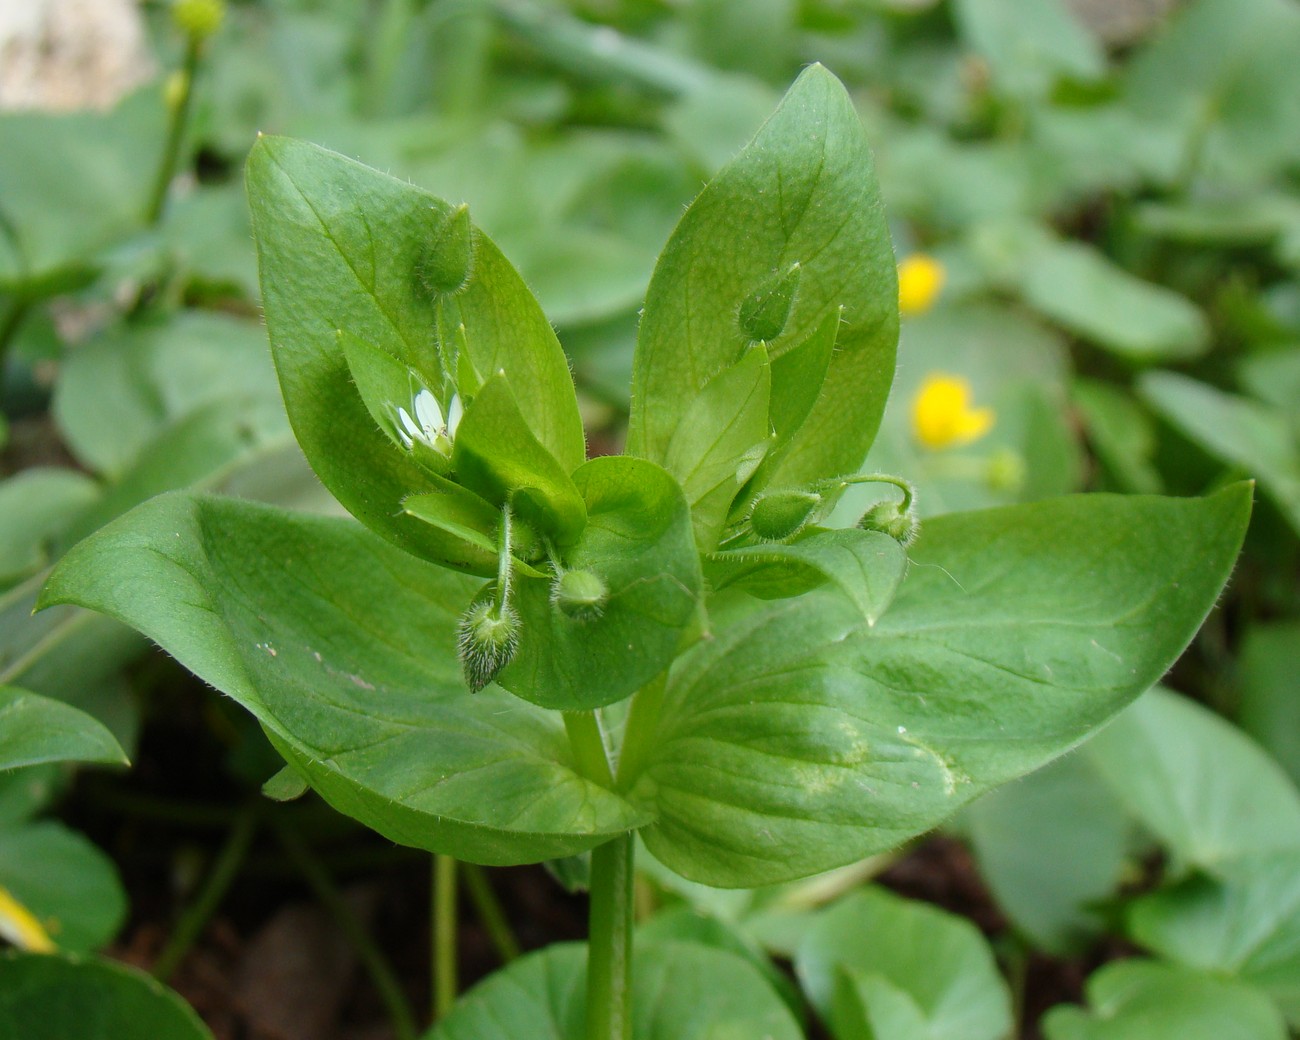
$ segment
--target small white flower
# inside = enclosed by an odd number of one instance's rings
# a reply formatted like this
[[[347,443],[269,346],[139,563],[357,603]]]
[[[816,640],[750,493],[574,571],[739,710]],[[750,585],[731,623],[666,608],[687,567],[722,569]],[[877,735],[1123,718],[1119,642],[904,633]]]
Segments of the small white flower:
[[[397,408],[399,422],[396,431],[404,447],[410,450],[417,440],[444,455],[450,455],[452,438],[463,414],[463,407],[458,395],[453,395],[449,404],[446,421],[438,401],[428,389],[421,389],[415,396],[412,403],[412,414],[402,407]]]

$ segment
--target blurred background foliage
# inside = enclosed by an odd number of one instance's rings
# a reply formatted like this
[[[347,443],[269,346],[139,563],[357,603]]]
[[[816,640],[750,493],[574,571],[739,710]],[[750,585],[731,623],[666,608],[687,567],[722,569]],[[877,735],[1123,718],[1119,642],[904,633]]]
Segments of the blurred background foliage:
[[[1235,583],[1170,682],[1189,698],[1155,693],[1082,753],[978,804],[955,825],[1008,921],[999,949],[1013,976],[1031,951],[1077,957],[1110,934],[1182,967],[1243,978],[1299,1022],[1300,862],[1300,390],[1300,4],[1286,0],[253,0],[230,3],[210,37],[187,36],[167,4],[63,2],[7,8],[0,28],[0,570],[0,684],[77,706],[105,724],[127,752],[191,691],[128,630],[70,608],[29,615],[47,567],[73,542],[138,502],[168,488],[197,486],[303,508],[331,508],[290,435],[258,318],[257,273],[240,173],[258,132],[305,136],[469,207],[534,288],[570,355],[594,451],[620,446],[639,308],[657,253],[693,194],[749,138],[802,65],[821,60],[848,84],[870,133],[901,267],[903,325],[894,395],[867,465],[915,481],[923,516],[1085,491],[1198,494],[1245,475],[1259,480],[1259,503]],[[75,774],[51,762],[0,772],[0,891],[30,910],[65,950],[97,950],[117,934],[128,909],[114,862],[51,811]],[[804,962],[790,922],[828,899],[818,888],[717,897],[652,870],[659,900],[685,898],[751,941]],[[278,764],[252,723],[209,697],[198,710],[229,803],[256,789]],[[1214,931],[1214,908],[1253,898],[1270,907],[1275,952],[1263,967]],[[1177,973],[1126,980],[1170,1009],[1195,982]],[[1083,1014],[1056,1016],[1052,1038],[1191,1034],[1105,1032]],[[1243,831],[1241,805],[1271,790],[1269,840]],[[1169,766],[1144,792],[1128,781],[1155,759]],[[840,505],[847,523],[872,503],[866,486]],[[122,801],[124,777],[107,775],[93,791]],[[199,882],[175,880],[178,907]]]

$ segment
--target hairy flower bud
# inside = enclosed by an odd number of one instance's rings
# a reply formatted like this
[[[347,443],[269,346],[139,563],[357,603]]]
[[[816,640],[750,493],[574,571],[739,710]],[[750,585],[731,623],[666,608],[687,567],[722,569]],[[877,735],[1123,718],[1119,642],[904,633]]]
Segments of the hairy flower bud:
[[[493,681],[513,658],[518,645],[520,626],[518,614],[510,604],[499,605],[492,593],[478,598],[461,617],[458,626],[458,653],[465,680],[472,693],[476,693]]]
[[[784,271],[772,276],[742,302],[738,314],[738,322],[743,333],[753,342],[769,342],[775,339],[784,331],[790,315],[800,280],[801,268],[797,261]]]
[[[822,501],[822,495],[811,491],[780,491],[763,495],[754,505],[749,517],[749,527],[757,537],[766,541],[780,542],[795,536],[805,527]]]
[[[881,502],[869,509],[859,520],[857,526],[862,529],[876,531],[889,535],[905,547],[911,545],[919,532],[919,522],[911,509],[904,510],[897,502]]]
[[[552,582],[551,597],[552,604],[565,615],[577,621],[590,621],[600,617],[608,597],[608,589],[604,580],[597,574],[589,570],[578,569],[563,572]]]
[[[435,215],[429,243],[418,266],[418,275],[428,291],[436,295],[457,293],[466,285],[470,277],[473,259],[474,237],[467,204],[461,204],[449,213]]]

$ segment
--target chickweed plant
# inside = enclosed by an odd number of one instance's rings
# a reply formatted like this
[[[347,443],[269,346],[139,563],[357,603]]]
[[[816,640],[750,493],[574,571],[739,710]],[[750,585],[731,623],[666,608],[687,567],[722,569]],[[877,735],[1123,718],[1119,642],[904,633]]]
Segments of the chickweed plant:
[[[467,210],[306,142],[264,136],[246,167],[268,331],[287,411],[307,460],[355,521],[182,491],[152,499],[79,544],[53,573],[41,602],[82,604],[130,623],[256,717],[291,772],[333,806],[396,842],[485,865],[534,863],[590,853],[590,939],[517,960],[468,994],[429,1035],[437,1039],[726,1036],[797,1038],[794,1016],[749,961],[681,939],[633,941],[634,838],[670,870],[706,886],[752,887],[809,876],[891,848],[934,827],[982,792],[1033,770],[1075,746],[1155,682],[1189,642],[1225,584],[1247,527],[1252,490],[1239,483],[1201,500],[1095,494],[939,517],[918,527],[907,479],[859,470],[877,429],[894,374],[899,315],[897,271],[865,133],[842,85],[820,65],[805,70],[749,145],[707,185],[685,214],[657,262],[639,329],[625,454],[589,459],[567,359],[537,301]],[[925,402],[925,430],[937,443],[978,437],[991,420],[952,385],[936,385]],[[842,491],[875,484],[880,499],[857,523],[830,524]]]

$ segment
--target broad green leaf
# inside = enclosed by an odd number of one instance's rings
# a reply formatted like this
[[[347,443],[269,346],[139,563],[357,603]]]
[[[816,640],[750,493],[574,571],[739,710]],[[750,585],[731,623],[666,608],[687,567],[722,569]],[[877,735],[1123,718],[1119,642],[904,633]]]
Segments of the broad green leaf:
[[[89,506],[100,495],[97,484],[84,474],[71,469],[41,467],[26,469],[0,482],[0,589],[6,588],[49,563],[53,543],[77,514]]]
[[[1252,987],[1211,974],[1145,960],[1124,960],[1107,965],[1091,975],[1087,983],[1088,1011],[1072,1006],[1055,1007],[1043,1018],[1042,1029],[1047,1040],[1205,1040],[1286,1040],[1286,1027],[1268,998]]]
[[[827,582],[842,593],[859,609],[868,623],[873,625],[887,609],[903,579],[907,566],[907,555],[897,540],[881,532],[852,529],[815,531],[789,544],[756,545],[712,554],[705,559],[705,574],[715,591],[734,586],[760,598],[783,598],[798,595]]]
[[[771,373],[765,348],[757,344],[736,364],[722,371],[703,387],[686,410],[665,452],[664,468],[680,482],[691,510],[696,542],[702,552],[716,546],[736,494],[757,467],[769,437],[769,403],[771,399]]]
[[[141,971],[113,961],[70,956],[0,953],[0,1035],[28,1040],[190,1040],[212,1040],[212,1035],[195,1012],[174,993]]]
[[[814,408],[833,356],[842,316],[837,310],[828,315],[821,325],[812,330],[802,342],[790,348],[771,365],[772,395],[771,420],[775,437],[774,450],[785,449]]]
[[[1132,825],[1119,802],[1092,769],[1087,759],[1077,754],[1064,757],[1025,778],[992,791],[967,808],[962,818],[981,874],[1002,911],[1038,947],[1061,955],[1075,952],[1102,930],[1103,919],[1088,910],[1088,904],[1109,897],[1118,887],[1125,867]]]
[[[480,584],[415,559],[347,521],[290,514],[250,503],[176,493],[152,500],[75,547],[55,570],[41,603],[74,602],[109,614],[143,631],[194,672],[255,714],[278,751],[335,807],[395,841],[485,863],[517,863],[572,854],[644,822],[644,814],[576,774],[561,720],[491,687],[474,698],[465,688],[455,654],[457,618]]]
[[[548,708],[589,709],[623,699],[661,673],[672,661],[683,631],[695,614],[700,595],[700,571],[687,508],[681,490],[668,474],[652,463],[620,455],[593,459],[575,471],[574,481],[585,502],[588,521],[581,538],[562,558],[567,569],[589,569],[603,580],[610,593],[599,617],[588,620],[571,619],[552,606],[550,579],[523,577],[516,581],[516,605],[522,621],[520,643],[514,660],[497,679],[502,686],[525,699]]]
[[[633,960],[631,1040],[730,1040],[741,1037],[771,1040],[798,1040],[803,1034],[789,1011],[763,976],[744,958],[722,950],[679,940],[638,944]],[[428,1035],[425,1040],[584,1040],[586,948],[575,944],[560,944],[517,960],[470,991]]]
[[[931,1035],[926,1015],[911,995],[883,975],[840,966],[837,970],[830,1005],[825,1014],[835,1040],[885,1040],[909,1038],[920,1040]]]
[[[499,506],[509,498],[522,519],[531,524],[535,531],[566,547],[576,542],[587,518],[582,498],[567,470],[530,431],[521,409],[522,403],[504,373],[493,374],[476,393],[457,430],[452,460],[458,482]]]
[[[1209,346],[1209,331],[1205,318],[1192,302],[1175,292],[1132,276],[1090,247],[1072,242],[1045,239],[1028,257],[1019,289],[1027,303],[1062,327],[1122,357],[1140,362],[1197,357]]]
[[[662,253],[649,289],[635,357],[629,452],[661,463],[690,403],[711,378],[736,362],[748,341],[737,316],[742,303],[776,273],[801,264],[800,289],[783,332],[766,345],[773,363],[844,306],[836,351],[818,400],[773,481],[793,485],[854,470],[859,465],[876,431],[893,372],[897,330],[896,271],[867,144],[858,116],[839,82],[820,65],[805,71],[746,149],[717,175],[692,204]]]
[[[0,831],[0,886],[33,914],[53,943],[68,953],[87,953],[107,944],[121,927],[127,912],[127,898],[112,860],[84,836],[49,820]]]
[[[1233,976],[1254,985],[1270,995],[1293,1026],[1300,1023],[1300,851],[1294,850],[1233,860],[1216,869],[1216,877],[1198,875],[1170,888],[1142,896],[1129,908],[1127,921],[1130,937],[1157,954],[1193,968]]]
[[[112,479],[121,479],[141,452],[164,430],[197,409],[223,399],[234,412],[247,400],[279,401],[278,385],[267,352],[264,332],[257,323],[212,312],[182,311],[165,321],[111,326],[72,351],[62,366],[53,401],[53,411],[61,432],[80,463]]]
[[[1274,761],[1236,727],[1186,698],[1157,688],[1143,697],[1083,750],[1115,793],[1137,819],[1171,851],[1177,864],[1210,868],[1243,855],[1285,849],[1300,849],[1300,793]]]
[[[1216,458],[1259,479],[1262,489],[1273,499],[1294,528],[1300,532],[1300,442],[1286,410],[1228,393],[1172,371],[1145,374],[1138,384],[1140,395],[1161,415]]]
[[[821,592],[769,604],[723,595],[710,604],[711,635],[678,659],[663,691],[647,690],[645,709],[634,703],[620,763],[620,786],[657,818],[642,834],[653,855],[690,879],[721,886],[750,886],[808,875],[887,849],[934,826],[982,791],[1037,768],[1076,744],[1151,685],[1187,645],[1227,580],[1248,520],[1251,487],[1239,484],[1204,500],[1089,495],[938,518],[925,523],[899,594],[873,628],[843,599]]]
[[[1181,8],[1163,31],[1126,66],[1121,101],[1150,125],[1179,133],[1184,156],[1183,175],[1204,171],[1218,181],[1227,178],[1249,185],[1296,160],[1300,126],[1295,51],[1300,42],[1300,14],[1288,0],[1195,0]]]
[[[100,723],[85,713],[58,701],[9,686],[0,686],[0,771],[47,762],[72,761],[127,764],[127,758],[113,735]]]
[[[823,1017],[830,1016],[840,969],[847,969],[866,985],[855,986],[859,998],[869,1002],[865,1009],[874,1029],[854,1037],[840,1033],[841,1040],[1002,1040],[1011,1028],[1010,995],[984,938],[971,922],[922,903],[902,899],[882,889],[869,886],[820,912],[795,956],[796,970],[810,1000]],[[899,1003],[910,1004],[921,1016],[919,1033],[900,1028]],[[886,992],[876,994],[873,979],[886,983]],[[884,1007],[875,1008],[877,998],[883,999]]]
[[[1005,93],[1030,98],[1047,96],[1060,78],[1094,80],[1102,77],[1107,66],[1102,44],[1082,25],[1064,0],[958,0],[953,9],[962,34],[967,43],[988,62],[994,83]]]
[[[1125,490],[1136,493],[1159,493],[1162,489],[1162,480],[1154,462],[1156,439],[1154,421],[1134,400],[1130,394],[1110,384],[1094,380],[1080,379],[1075,381],[1071,392],[1090,441],[1097,455]]]
[[[1238,379],[1245,390],[1262,400],[1290,412],[1293,421],[1300,421],[1297,416],[1300,411],[1300,345],[1292,345],[1285,348],[1252,354],[1241,361],[1238,370]]]
[[[95,271],[101,251],[142,225],[148,179],[141,179],[141,154],[152,154],[162,141],[166,112],[158,91],[144,90],[123,101],[111,113],[91,112],[66,113],[7,112],[0,119],[0,137],[6,144],[0,152],[0,222],[7,230],[0,234],[0,291],[44,292],[60,284],[74,284]]]
[[[162,428],[138,453],[129,468],[87,509],[78,514],[61,539],[61,545],[70,545],[147,498],[173,489],[193,486],[212,489],[243,467],[282,448],[292,439],[280,404],[264,397],[211,401]]]
[[[260,137],[248,162],[247,183],[260,261],[264,306],[274,357],[291,422],[306,455],[327,487],[366,525],[411,552],[460,565],[456,541],[400,509],[405,497],[435,490],[416,463],[379,430],[353,384],[336,334],[341,328],[387,352],[422,376],[429,387],[442,385],[440,366],[449,361],[458,372],[467,364],[482,378],[504,369],[513,384],[529,391],[516,401],[530,431],[567,474],[584,460],[584,439],[567,365],[550,325],[517,274],[487,237],[475,229],[467,284],[453,295],[431,292],[421,277],[435,233],[453,207],[418,189],[314,146],[286,139]]]
[[[659,945],[668,942],[684,942],[719,950],[742,958],[761,975],[786,1004],[791,1013],[806,1028],[806,1003],[790,976],[778,969],[760,947],[733,926],[692,906],[680,903],[659,911],[637,926],[636,939],[638,943]]]
[[[1252,625],[1246,633],[1239,660],[1241,691],[1238,721],[1242,728],[1272,754],[1296,784],[1300,784],[1300,680],[1296,667],[1297,650],[1300,646],[1300,623],[1292,621]]]

